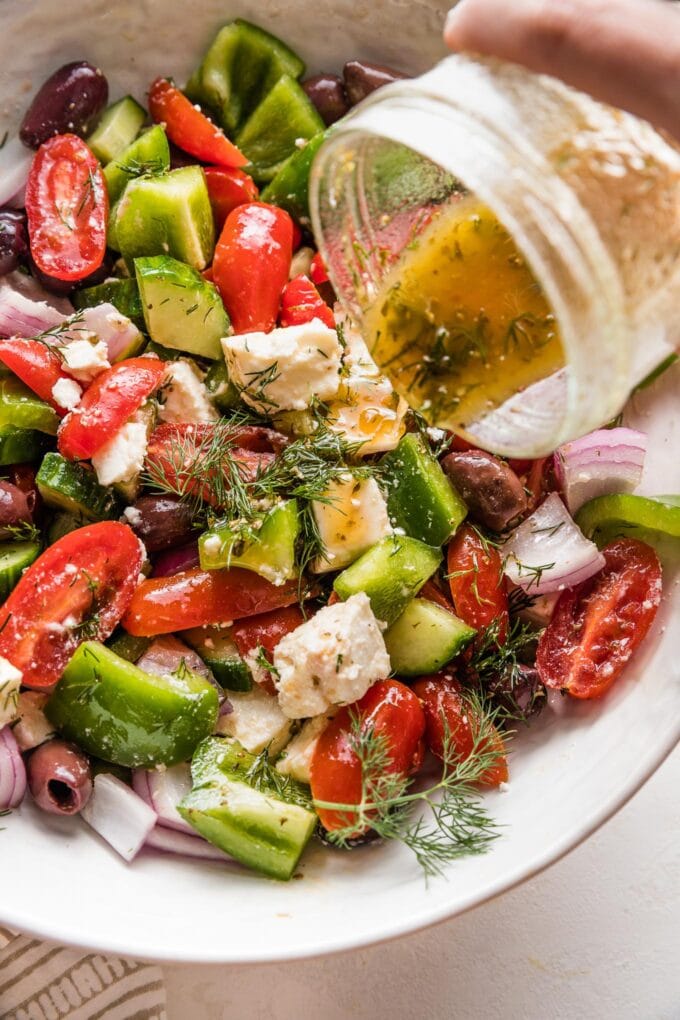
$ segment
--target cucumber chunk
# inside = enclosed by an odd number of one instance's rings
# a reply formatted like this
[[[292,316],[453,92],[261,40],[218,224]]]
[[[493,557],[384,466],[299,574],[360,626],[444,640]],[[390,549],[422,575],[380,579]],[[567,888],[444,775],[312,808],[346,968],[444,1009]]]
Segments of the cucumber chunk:
[[[0,544],[0,600],[6,599],[19,580],[25,568],[31,565],[42,551],[39,542],[11,542]]]
[[[107,108],[104,112],[96,128],[87,140],[89,147],[102,164],[106,164],[118,157],[135,139],[146,118],[146,112],[134,98],[128,95]]]
[[[200,273],[176,259],[163,255],[135,259],[135,269],[147,331],[153,340],[163,346],[213,360],[222,358],[221,338],[231,333],[230,321],[216,287],[202,277]]]
[[[103,303],[110,303],[123,315],[130,319],[140,330],[145,328],[142,305],[136,280],[111,278],[101,284],[79,290],[75,292],[72,299],[74,306],[78,310],[99,305]],[[125,352],[124,357],[133,357],[137,351]]]
[[[453,488],[436,459],[431,455],[423,438],[417,434],[409,433],[401,439],[396,449],[386,454],[381,460],[382,480],[387,496],[388,511],[393,524],[403,529],[406,534],[432,546],[442,546],[451,536],[466,516],[467,508]]]
[[[212,258],[214,243],[214,225],[204,172],[198,165],[180,168],[160,177],[137,178],[129,183],[116,209],[115,220],[115,238],[120,251],[132,269],[134,259],[145,256],[169,255],[199,270],[204,268]]]
[[[238,408],[240,404],[240,396],[238,390],[230,378],[228,370],[224,360],[216,360],[208,369],[205,380],[205,385],[217,409],[222,412],[226,412]]]
[[[405,536],[383,538],[335,578],[334,589],[342,601],[359,592],[365,592],[370,599],[373,612],[377,619],[390,625],[394,623],[427,580],[438,568],[442,559],[441,552],[413,538]]]
[[[163,126],[155,125],[134,140],[114,159],[105,166],[104,173],[111,204],[118,200],[129,183],[140,176],[143,170],[156,175],[164,173],[170,169],[170,159],[169,144]]]
[[[293,499],[277,505],[266,514],[254,540],[244,540],[225,522],[218,523],[199,537],[199,556],[202,569],[209,570],[238,566],[255,572],[275,584],[280,584],[297,576],[297,569],[295,561],[295,545],[299,532],[299,518],[297,501]]]
[[[192,763],[193,789],[178,806],[179,812],[200,834],[244,865],[276,879],[287,880],[291,878],[302,853],[316,826],[317,818],[304,787],[292,780],[276,783],[260,775],[255,780],[251,777],[257,765],[257,759],[234,740],[210,737],[197,748]]]
[[[97,641],[86,641],[76,650],[45,708],[48,718],[65,737],[96,757],[128,767],[150,768],[159,764],[171,765],[187,760],[200,742],[213,730],[218,714],[218,695],[210,682],[186,669],[164,677],[148,674]]]
[[[308,140],[326,129],[323,121],[299,83],[287,75],[283,75],[252,113],[237,134],[235,140],[237,145],[253,164],[252,174],[257,182],[269,182],[275,177],[285,162],[297,149],[298,139]]]
[[[207,52],[199,68],[187,84],[186,91],[191,98],[212,107],[219,115],[220,123],[229,134],[236,130],[284,74],[298,79],[305,71],[304,62],[278,38],[245,20],[238,19],[220,30]]]
[[[119,503],[112,489],[100,485],[94,472],[78,463],[69,461],[56,452],[50,452],[44,457],[36,477],[36,485],[46,504],[82,517],[90,521],[98,521],[117,517],[120,511]]]
[[[393,672],[400,676],[419,676],[435,673],[459,653],[475,635],[476,631],[444,608],[424,599],[414,598],[400,616],[384,634],[385,643],[391,662]]]
[[[196,651],[211,670],[215,678],[223,688],[231,691],[246,692],[252,690],[253,682],[250,670],[240,654],[228,630],[216,627],[201,627],[182,632],[181,636]]]
[[[129,634],[121,629],[118,629],[106,643],[107,647],[119,657],[129,662],[136,663],[145,653],[152,642],[151,638],[135,636]]]
[[[84,517],[80,513],[76,514],[66,511],[62,511],[52,515],[47,526],[46,539],[48,545],[53,544],[61,538],[75,530],[84,526],[91,521]]]
[[[15,377],[10,376],[0,379],[0,428],[7,426],[24,429],[32,429],[52,436],[56,435],[59,423],[59,419],[53,408],[44,401],[40,400],[31,390]]]
[[[45,433],[33,429],[19,428],[12,425],[0,426],[0,466],[30,462],[38,459],[45,451],[49,443],[49,438]]]
[[[309,198],[309,181],[313,159],[327,136],[327,131],[314,136],[304,147],[295,151],[281,167],[274,177],[261,193],[260,200],[283,208],[303,226],[310,227]]]

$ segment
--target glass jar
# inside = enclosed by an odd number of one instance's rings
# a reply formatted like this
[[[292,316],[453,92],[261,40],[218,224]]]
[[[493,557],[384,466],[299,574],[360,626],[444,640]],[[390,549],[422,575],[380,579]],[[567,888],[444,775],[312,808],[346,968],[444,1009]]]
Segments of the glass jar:
[[[561,341],[561,366],[498,403],[478,407],[471,420],[461,420],[454,401],[445,409],[426,403],[419,407],[431,423],[457,429],[484,447],[510,457],[538,457],[608,421],[619,412],[633,387],[680,343],[680,152],[645,122],[602,105],[548,77],[534,75],[517,66],[459,55],[449,57],[425,75],[378,91],[335,128],[314,162],[310,188],[311,216],[316,236],[337,294],[370,343],[366,323],[385,294],[385,281],[398,279],[403,253],[422,239],[433,212],[471,194],[493,213],[523,256],[555,317]],[[377,359],[401,394],[414,403],[394,366]],[[502,355],[493,371],[503,374]]]

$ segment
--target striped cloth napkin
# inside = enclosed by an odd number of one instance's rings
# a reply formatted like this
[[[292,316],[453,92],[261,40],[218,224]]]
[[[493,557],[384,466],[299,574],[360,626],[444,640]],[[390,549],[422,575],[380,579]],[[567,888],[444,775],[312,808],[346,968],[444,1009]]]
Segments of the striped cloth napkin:
[[[65,948],[15,933],[0,926],[0,1020],[167,1020],[165,990],[160,967],[71,948]]]

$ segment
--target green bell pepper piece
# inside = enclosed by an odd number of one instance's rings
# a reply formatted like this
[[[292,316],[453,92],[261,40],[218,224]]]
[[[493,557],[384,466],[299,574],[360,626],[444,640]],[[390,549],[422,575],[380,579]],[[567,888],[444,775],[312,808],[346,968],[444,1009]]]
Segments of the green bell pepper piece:
[[[34,393],[19,380],[10,376],[0,379],[0,427],[8,425],[24,429],[34,429],[49,435],[56,435],[59,423],[59,419],[53,408],[44,401],[40,400]]]
[[[169,677],[151,676],[98,642],[86,641],[77,649],[45,708],[48,718],[64,737],[98,758],[128,767],[150,768],[160,764],[171,765],[188,759],[199,743],[213,731],[218,716],[218,700],[216,690],[210,682],[182,667]]]
[[[261,193],[261,201],[282,207],[295,219],[306,227],[310,227],[309,198],[309,181],[313,160],[328,135],[328,130],[316,135],[301,149],[295,151],[283,165],[276,175]]]
[[[1,425],[0,430],[0,466],[29,462],[38,459],[45,451],[49,444],[49,438],[44,432],[34,429],[20,428],[13,425]]]
[[[293,499],[277,505],[265,515],[256,538],[244,541],[235,530],[231,529],[228,522],[220,522],[199,537],[199,554],[202,570],[212,570],[237,566],[253,571],[275,584],[280,584],[297,576],[298,571],[295,562],[295,545],[300,529],[297,501]]]
[[[597,497],[589,501],[580,508],[575,517],[576,522],[586,536],[594,539],[601,545],[619,533],[630,534],[639,531],[655,532],[672,537],[680,537],[680,497],[676,496],[659,497],[655,499],[629,494],[613,494]]]

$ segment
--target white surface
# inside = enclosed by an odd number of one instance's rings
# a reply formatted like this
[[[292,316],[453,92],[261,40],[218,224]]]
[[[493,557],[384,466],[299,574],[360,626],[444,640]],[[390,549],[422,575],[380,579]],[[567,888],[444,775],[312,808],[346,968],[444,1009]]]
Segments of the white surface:
[[[253,967],[176,966],[164,968],[167,987],[169,1020],[265,1020],[300,1020],[300,1016],[336,1020],[586,1020],[676,1020],[680,1015],[680,800],[680,752],[676,752],[628,806],[587,843],[539,877],[493,901],[435,928],[383,945],[318,960]]]
[[[493,896],[553,861],[590,833],[639,787],[676,741],[680,727],[680,629],[672,624],[680,607],[677,562],[667,570],[665,600],[653,633],[624,677],[601,704],[569,704],[563,717],[547,715],[524,736],[511,764],[512,779],[508,793],[490,793],[488,806],[504,829],[491,854],[457,862],[446,881],[433,881],[427,888],[407,851],[391,846],[343,856],[315,846],[302,865],[303,880],[276,884],[228,866],[181,860],[144,852],[129,867],[79,821],[42,815],[27,805],[8,819],[2,837],[2,864],[16,876],[0,900],[0,921],[63,942],[72,942],[111,952],[171,960],[261,962],[359,946],[439,920]],[[440,53],[441,4],[419,0],[392,0],[359,6],[352,0],[328,0],[282,5],[276,2],[205,0],[186,17],[186,4],[177,0],[138,0],[113,4],[104,0],[3,0],[3,30],[0,36],[0,96],[35,87],[46,71],[70,58],[88,57],[107,69],[115,97],[129,84],[139,92],[158,73],[184,74],[220,18],[243,12],[285,35],[289,42],[328,67],[360,54],[415,67]],[[645,484],[648,492],[680,492],[678,368],[663,378],[653,414],[641,407],[641,426],[654,432]]]

